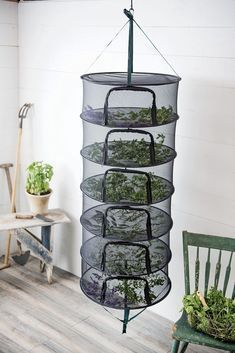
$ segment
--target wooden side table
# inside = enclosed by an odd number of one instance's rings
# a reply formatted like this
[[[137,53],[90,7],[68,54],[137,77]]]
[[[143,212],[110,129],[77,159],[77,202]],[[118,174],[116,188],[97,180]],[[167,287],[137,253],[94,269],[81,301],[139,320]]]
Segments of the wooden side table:
[[[47,221],[34,217],[31,219],[17,219],[15,213],[0,215],[0,231],[13,231],[16,236],[18,241],[23,244],[27,251],[23,254],[13,256],[13,260],[19,264],[23,265],[27,263],[30,253],[36,257],[40,260],[40,269],[42,273],[46,269],[48,283],[52,283],[53,259],[51,245],[51,230],[53,225],[57,224],[70,223],[70,220],[63,210],[59,209],[50,209],[45,216],[47,219]],[[41,227],[41,239],[39,238],[28,229],[35,227]]]

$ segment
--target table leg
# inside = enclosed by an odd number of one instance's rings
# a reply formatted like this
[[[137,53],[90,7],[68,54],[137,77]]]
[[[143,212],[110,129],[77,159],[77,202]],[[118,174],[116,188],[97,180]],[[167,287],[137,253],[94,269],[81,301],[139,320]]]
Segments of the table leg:
[[[41,229],[41,241],[43,246],[50,251],[51,246],[50,242],[51,238],[51,226],[42,226]],[[52,274],[53,266],[51,265],[45,265],[45,263],[41,262],[40,263],[40,271],[43,273],[46,268],[47,277],[48,281],[51,285],[52,281]]]

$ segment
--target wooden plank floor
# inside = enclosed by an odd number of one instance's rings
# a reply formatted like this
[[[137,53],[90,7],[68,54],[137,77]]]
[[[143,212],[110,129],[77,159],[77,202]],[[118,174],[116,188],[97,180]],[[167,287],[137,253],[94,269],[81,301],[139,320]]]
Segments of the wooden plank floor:
[[[82,293],[79,286],[79,278],[62,270],[55,268],[53,285],[49,285],[44,274],[39,273],[39,262],[32,258],[24,268],[15,264],[11,267],[0,272],[0,353],[90,353],[166,353],[170,351],[171,341],[171,331],[172,323],[148,310],[143,313],[129,324],[127,334],[121,335],[121,323],[112,317],[100,306],[87,299]],[[208,349],[197,346],[192,346],[186,352],[191,353],[210,353],[217,351],[214,349]]]

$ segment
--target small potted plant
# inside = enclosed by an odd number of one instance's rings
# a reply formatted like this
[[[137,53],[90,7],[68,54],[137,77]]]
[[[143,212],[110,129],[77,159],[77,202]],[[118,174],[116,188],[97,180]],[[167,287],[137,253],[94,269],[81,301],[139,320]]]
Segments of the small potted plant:
[[[27,167],[26,189],[26,193],[28,198],[31,211],[34,214],[44,214],[48,212],[48,207],[49,199],[52,193],[52,191],[49,184],[53,175],[53,167],[49,164],[47,164],[41,161],[36,161],[32,163]]]

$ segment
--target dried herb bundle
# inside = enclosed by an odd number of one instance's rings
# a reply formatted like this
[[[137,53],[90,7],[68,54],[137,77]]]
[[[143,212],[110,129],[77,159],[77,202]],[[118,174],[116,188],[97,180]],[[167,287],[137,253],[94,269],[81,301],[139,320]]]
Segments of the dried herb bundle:
[[[183,301],[184,309],[188,315],[188,321],[190,325],[199,331],[203,332],[216,338],[225,341],[235,342],[235,300],[227,298],[223,295],[222,291],[218,290],[212,287],[208,292],[205,299],[207,306],[204,306],[196,293],[191,294],[184,297]]]

